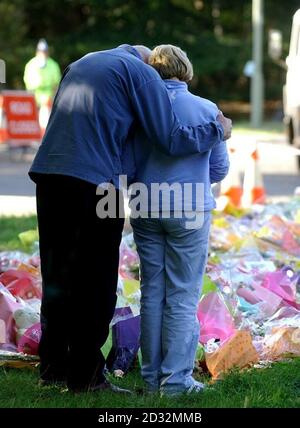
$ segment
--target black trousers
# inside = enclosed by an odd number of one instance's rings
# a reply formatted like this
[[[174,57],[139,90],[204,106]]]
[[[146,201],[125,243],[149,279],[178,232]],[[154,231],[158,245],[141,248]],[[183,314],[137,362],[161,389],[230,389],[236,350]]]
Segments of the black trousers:
[[[103,372],[105,361],[100,349],[108,337],[109,325],[115,309],[119,256],[119,249],[124,221],[124,218],[113,218],[99,219],[96,214],[96,205],[100,198],[96,193],[96,186],[75,178],[58,175],[40,175],[36,177],[37,187],[37,206],[43,291],[41,312],[42,334],[39,350],[41,363],[40,370],[41,378],[47,380],[67,380],[69,387],[84,387],[96,384],[105,380]]]

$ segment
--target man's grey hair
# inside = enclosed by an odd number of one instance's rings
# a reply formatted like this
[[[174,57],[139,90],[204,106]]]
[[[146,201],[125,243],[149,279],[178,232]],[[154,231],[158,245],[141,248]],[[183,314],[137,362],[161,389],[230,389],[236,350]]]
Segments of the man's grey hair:
[[[152,52],[149,48],[143,45],[134,45],[133,47],[138,51],[141,56],[143,61],[147,64],[148,64],[149,58]]]
[[[163,79],[170,79],[175,77],[181,81],[188,82],[193,79],[193,67],[186,53],[181,49],[179,47],[168,44],[166,45],[162,45],[156,46],[153,50],[149,59],[149,64],[156,69]]]

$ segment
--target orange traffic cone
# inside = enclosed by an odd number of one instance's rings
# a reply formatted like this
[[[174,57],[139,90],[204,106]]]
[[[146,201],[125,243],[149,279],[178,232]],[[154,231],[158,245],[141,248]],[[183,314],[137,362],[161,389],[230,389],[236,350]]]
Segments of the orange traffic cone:
[[[243,191],[241,186],[239,172],[238,163],[238,159],[234,155],[235,149],[230,147],[229,151],[233,156],[230,157],[230,167],[228,175],[224,179],[221,184],[220,195],[228,197],[228,203],[229,203],[237,207],[239,207],[241,203],[241,199]]]
[[[263,181],[262,175],[259,166],[259,159],[258,152],[257,147],[250,156],[245,172],[243,187],[242,207],[247,208],[254,204],[261,204],[265,203],[266,197]]]

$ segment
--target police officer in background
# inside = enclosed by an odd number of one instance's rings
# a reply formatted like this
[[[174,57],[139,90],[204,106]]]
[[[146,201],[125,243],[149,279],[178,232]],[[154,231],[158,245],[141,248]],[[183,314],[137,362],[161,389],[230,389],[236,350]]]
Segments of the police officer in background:
[[[40,39],[37,45],[36,54],[25,66],[24,79],[26,89],[34,92],[36,101],[39,109],[39,120],[41,128],[45,129],[47,124],[52,104],[52,101],[61,78],[61,72],[58,63],[49,57],[49,48],[45,39]]]

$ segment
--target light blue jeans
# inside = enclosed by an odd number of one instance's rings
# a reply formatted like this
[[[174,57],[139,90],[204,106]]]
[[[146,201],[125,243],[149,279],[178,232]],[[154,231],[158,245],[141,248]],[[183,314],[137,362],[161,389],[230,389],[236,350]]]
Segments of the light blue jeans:
[[[155,391],[159,389],[166,393],[179,393],[190,389],[196,382],[192,377],[195,355],[199,338],[199,324],[196,313],[202,285],[202,280],[206,265],[211,212],[204,212],[204,221],[202,227],[198,229],[186,229],[186,219],[169,218],[165,219],[144,218],[130,219],[133,230],[141,265],[141,333],[142,375],[149,390]]]

